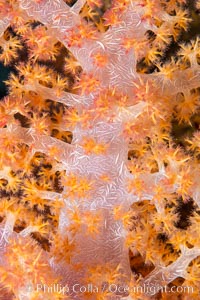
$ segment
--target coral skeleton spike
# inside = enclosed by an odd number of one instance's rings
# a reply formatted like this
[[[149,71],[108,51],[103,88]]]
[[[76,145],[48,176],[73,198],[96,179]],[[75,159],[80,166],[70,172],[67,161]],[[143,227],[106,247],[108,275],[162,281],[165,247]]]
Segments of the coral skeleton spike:
[[[0,253],[0,299],[5,300],[86,300],[106,300],[199,299],[200,255],[200,186],[199,181],[200,167],[200,116],[200,40],[195,31],[200,24],[200,1],[174,0],[54,0],[0,0]]]

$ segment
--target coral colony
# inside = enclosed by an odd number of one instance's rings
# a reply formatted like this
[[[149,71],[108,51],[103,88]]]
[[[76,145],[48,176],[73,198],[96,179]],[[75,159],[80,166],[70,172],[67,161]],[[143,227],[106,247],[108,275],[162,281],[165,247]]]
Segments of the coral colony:
[[[0,0],[0,52],[1,70],[6,67],[9,73],[4,82],[7,92],[0,101],[0,292],[1,300],[108,299],[112,300],[167,299],[199,299],[200,257],[200,133],[199,129],[200,89],[200,40],[197,33],[187,39],[190,28],[199,17],[200,1],[174,0],[115,0],[111,1],[91,0],[79,0],[75,3],[59,0]],[[140,260],[143,267],[137,267]]]

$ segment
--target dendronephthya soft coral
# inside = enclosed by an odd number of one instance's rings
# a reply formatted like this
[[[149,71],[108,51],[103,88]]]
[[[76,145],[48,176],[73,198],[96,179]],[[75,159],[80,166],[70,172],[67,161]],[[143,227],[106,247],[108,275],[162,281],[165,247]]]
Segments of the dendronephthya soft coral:
[[[173,124],[191,124],[191,117],[199,110],[199,39],[189,45],[181,44],[181,48],[174,58],[164,63],[164,57],[171,42],[177,42],[182,31],[187,29],[191,20],[185,1],[118,1],[104,2],[78,0],[71,8],[63,0],[0,0],[0,60],[6,65],[13,65],[13,70],[6,82],[8,94],[0,104],[1,126],[0,130],[1,148],[0,160],[1,192],[2,197],[0,211],[2,221],[0,242],[2,258],[0,262],[1,286],[4,299],[138,299],[134,287],[150,286],[154,288],[143,293],[142,298],[149,298],[178,277],[192,278],[192,270],[187,269],[190,263],[200,255],[200,245],[194,233],[189,237],[180,234],[178,202],[185,204],[195,199],[189,216],[192,226],[198,228],[198,155],[192,156],[191,151],[198,151],[198,146],[190,136],[185,139],[184,149],[176,145],[172,137]],[[132,273],[129,260],[129,249],[134,253],[140,253],[146,263],[156,268],[144,278],[135,278]],[[174,250],[172,254],[167,247],[167,243]],[[197,216],[191,215],[195,209]],[[162,243],[157,239],[162,235]]]

